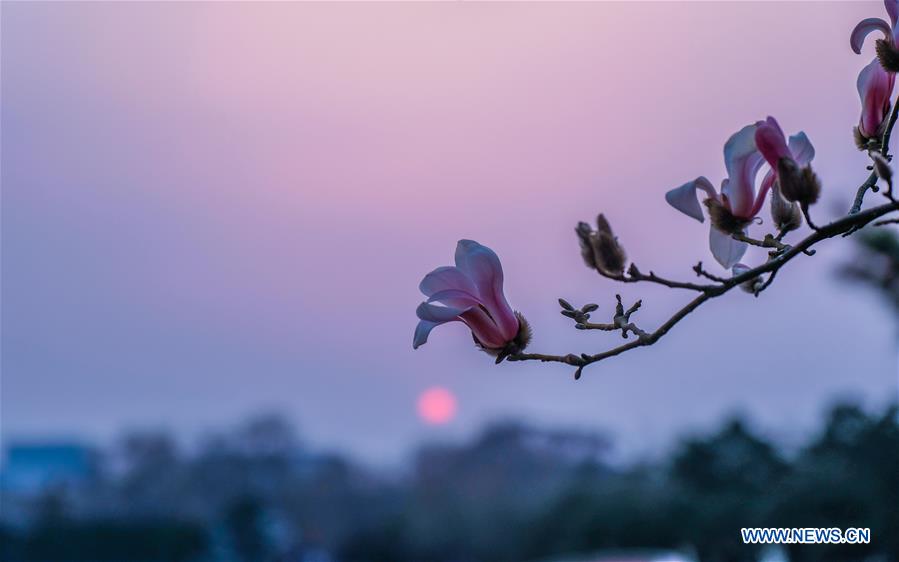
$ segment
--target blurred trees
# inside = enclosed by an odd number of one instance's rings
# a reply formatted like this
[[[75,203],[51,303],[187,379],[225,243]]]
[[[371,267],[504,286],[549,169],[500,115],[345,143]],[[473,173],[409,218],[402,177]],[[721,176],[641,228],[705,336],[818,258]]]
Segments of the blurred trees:
[[[759,548],[743,544],[738,530],[742,527],[769,527],[770,512],[767,505],[770,499],[783,492],[782,481],[788,470],[788,464],[770,443],[755,435],[741,421],[735,420],[726,424],[720,432],[710,438],[690,440],[683,444],[671,463],[669,481],[674,490],[672,500],[672,515],[677,517],[681,526],[680,537],[697,547],[701,559],[710,562],[751,562],[757,559]]]
[[[870,545],[833,545],[797,546],[791,549],[791,557],[796,562],[823,560],[864,560],[866,556],[879,554],[887,560],[899,560],[899,417],[895,406],[887,409],[880,415],[869,415],[856,406],[842,405],[833,409],[821,434],[803,449],[795,461],[790,475],[784,482],[770,509],[772,525],[795,527],[867,527],[871,529],[872,541]]]
[[[547,512],[536,527],[540,541],[536,552],[544,554],[614,547],[661,546],[692,549],[703,562],[758,561],[759,548],[741,543],[740,527],[870,527],[873,536],[871,545],[796,545],[789,550],[793,562],[814,561],[899,560],[899,420],[895,406],[873,416],[855,406],[843,405],[833,409],[822,432],[790,460],[739,421],[730,422],[712,436],[684,441],[666,468],[644,469],[575,488]]]
[[[540,431],[520,427],[510,434],[509,428],[492,428],[467,446],[442,455],[423,450],[416,467],[416,476],[409,485],[411,500],[404,512],[385,519],[379,527],[362,530],[343,546],[346,560],[537,560],[607,549],[662,547],[692,552],[703,562],[749,562],[759,560],[761,547],[742,544],[741,527],[870,527],[873,537],[870,545],[801,545],[789,549],[793,562],[840,562],[899,559],[899,421],[895,407],[873,415],[856,406],[844,405],[834,408],[819,435],[791,456],[735,419],[711,435],[684,440],[665,463],[617,470],[604,464],[600,455],[566,459],[558,450],[530,450],[509,445],[540,441]]]
[[[739,420],[731,420],[711,434],[684,439],[660,462],[621,467],[606,461],[610,443],[601,435],[585,432],[541,429],[513,422],[493,424],[467,443],[423,445],[403,474],[380,475],[342,456],[308,451],[285,420],[268,415],[206,438],[198,448],[187,449],[162,432],[141,432],[126,436],[108,456],[118,459],[119,471],[109,471],[95,504],[80,512],[58,506],[25,528],[1,528],[3,560],[224,560],[252,562],[308,559],[354,561],[458,561],[549,560],[606,549],[663,548],[692,553],[703,562],[758,561],[759,548],[741,543],[741,527],[870,527],[873,537],[870,545],[804,545],[789,548],[791,562],[838,562],[899,560],[899,419],[895,406],[873,414],[853,405],[840,405],[831,411],[821,428],[802,448],[786,452]]]

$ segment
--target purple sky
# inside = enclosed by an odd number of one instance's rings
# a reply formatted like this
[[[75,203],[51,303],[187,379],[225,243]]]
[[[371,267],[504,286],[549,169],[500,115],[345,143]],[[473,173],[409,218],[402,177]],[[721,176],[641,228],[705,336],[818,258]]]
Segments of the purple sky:
[[[577,332],[557,313],[556,297],[612,308],[615,292],[645,301],[638,320],[652,328],[690,295],[647,287],[617,286],[582,267],[572,229],[575,223],[605,211],[631,256],[644,269],[689,279],[696,260],[712,265],[706,228],[666,207],[663,192],[703,173],[717,184],[723,176],[722,144],[739,127],[772,113],[790,134],[803,128],[817,147],[816,167],[824,182],[827,197],[815,211],[820,221],[843,209],[865,174],[865,157],[852,147],[851,128],[858,118],[855,76],[873,54],[857,57],[848,50],[848,31],[864,16],[884,16],[881,3],[838,3],[490,4],[4,3],[2,23],[2,427],[4,435],[76,434],[106,439],[126,427],[153,425],[194,433],[266,408],[286,412],[313,443],[353,450],[376,462],[392,462],[422,437],[461,437],[491,418],[513,415],[545,423],[610,429],[623,451],[646,452],[678,433],[711,423],[729,411],[749,412],[769,431],[793,439],[812,426],[826,403],[845,396],[881,404],[897,396],[896,348],[891,313],[872,295],[834,281],[833,267],[845,257],[839,241],[794,264],[760,300],[736,293],[702,308],[657,345],[595,366],[576,384],[568,367],[533,364],[493,365],[459,324],[436,329],[425,347],[411,351],[420,276],[450,262],[457,238],[472,238],[495,249],[504,262],[508,298],[535,326],[534,352],[593,352],[620,343],[616,335]],[[445,385],[459,397],[458,417],[445,427],[427,427],[416,418],[415,401],[424,388]]]

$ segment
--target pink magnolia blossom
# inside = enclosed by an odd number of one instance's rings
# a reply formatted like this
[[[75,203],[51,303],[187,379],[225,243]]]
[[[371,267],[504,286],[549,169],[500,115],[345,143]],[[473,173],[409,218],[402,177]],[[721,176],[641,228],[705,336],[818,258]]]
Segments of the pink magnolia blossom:
[[[432,329],[441,324],[456,321],[463,322],[471,331],[477,345],[502,360],[506,355],[520,351],[525,347],[529,338],[529,329],[523,317],[511,308],[503,293],[503,270],[497,255],[487,247],[470,240],[459,240],[455,254],[455,266],[439,267],[425,276],[420,284],[420,290],[429,300],[420,304],[416,311],[419,321],[414,333],[413,348],[418,348],[426,342]]]
[[[899,0],[884,0],[884,4],[890,20],[890,24],[880,18],[867,18],[859,22],[853,30],[850,37],[850,45],[853,51],[857,54],[861,54],[861,50],[865,39],[871,32],[878,31],[882,32],[886,41],[891,45],[895,46],[899,41],[899,28],[897,28],[897,17],[899,17]]]
[[[697,190],[702,190],[706,195],[706,201],[718,204],[729,212],[739,222],[748,225],[760,210],[771,184],[756,192],[756,178],[764,160],[756,145],[756,123],[745,127],[730,137],[724,147],[724,156],[728,179],[723,180],[719,194],[708,179],[701,176],[666,193],[666,201],[676,209],[700,222],[704,222],[704,216]],[[710,249],[716,260],[725,268],[730,269],[741,259],[747,248],[746,244],[733,239],[730,232],[724,232],[713,223],[710,229]]]
[[[884,70],[879,60],[875,59],[861,70],[857,80],[857,87],[862,106],[862,110],[857,132],[865,139],[879,138],[882,133],[882,128],[887,119],[890,108],[890,101],[895,82],[895,74]]]

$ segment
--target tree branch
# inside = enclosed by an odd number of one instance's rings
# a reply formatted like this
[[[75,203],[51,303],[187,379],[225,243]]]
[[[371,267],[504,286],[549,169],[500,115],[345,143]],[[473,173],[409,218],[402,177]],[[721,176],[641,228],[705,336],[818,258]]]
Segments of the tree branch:
[[[652,345],[663,337],[684,318],[708,301],[721,296],[747,282],[755,280],[756,287],[753,292],[756,297],[771,285],[780,269],[799,254],[814,255],[813,245],[837,236],[847,237],[875,220],[875,226],[898,223],[899,218],[889,218],[878,221],[881,217],[899,209],[899,202],[892,195],[892,173],[888,168],[890,188],[886,194],[888,203],[861,211],[867,191],[878,192],[878,159],[890,162],[889,144],[892,131],[899,117],[899,98],[893,106],[880,143],[868,152],[872,159],[871,173],[857,190],[854,202],[847,215],[823,226],[816,226],[810,219],[808,205],[803,205],[801,210],[812,233],[793,246],[781,242],[786,232],[780,232],[777,236],[767,235],[761,241],[742,234],[732,235],[735,239],[757,246],[770,249],[768,262],[729,278],[715,276],[705,271],[700,261],[693,269],[697,276],[711,280],[711,285],[675,281],[657,276],[653,271],[645,275],[632,263],[626,273],[612,274],[600,272],[604,277],[624,283],[650,282],[671,288],[695,291],[700,293],[653,332],[645,332],[629,321],[631,316],[640,306],[640,301],[625,312],[618,294],[616,312],[610,324],[588,322],[589,313],[597,309],[599,305],[591,304],[577,310],[561,298],[562,314],[575,320],[577,328],[584,330],[621,331],[626,339],[629,333],[636,335],[635,339],[606,351],[593,354],[580,354],[554,355],[531,353],[519,353],[508,356],[508,361],[537,361],[562,363],[577,367],[574,378],[579,380],[584,367],[637,348]],[[770,274],[765,281],[759,281],[764,274]]]
[[[772,247],[776,249],[768,261],[739,275],[726,279],[722,278],[714,284],[700,285],[666,280],[653,275],[645,276],[633,267],[628,277],[623,275],[618,280],[626,282],[649,281],[675,288],[687,288],[701,293],[652,332],[645,332],[629,322],[630,315],[640,306],[636,305],[625,312],[619,295],[615,318],[611,324],[585,324],[584,329],[599,329],[607,331],[621,329],[625,338],[630,331],[637,337],[627,343],[596,354],[581,354],[553,355],[529,353],[512,354],[508,357],[508,361],[524,361],[533,360],[562,363],[578,367],[574,377],[579,378],[584,367],[637,348],[652,345],[663,337],[684,318],[706,302],[723,295],[744,283],[765,274],[772,274],[761,286],[756,294],[767,288],[779,270],[798,255],[809,253],[814,245],[831,238],[856,231],[881,217],[899,209],[899,203],[891,201],[885,204],[847,215],[819,228],[793,246],[768,244],[770,236],[758,243],[764,247]],[[563,314],[574,318],[578,312],[568,305],[571,310],[563,310]],[[597,305],[587,305],[591,310],[595,310]],[[560,300],[564,308],[568,303]]]

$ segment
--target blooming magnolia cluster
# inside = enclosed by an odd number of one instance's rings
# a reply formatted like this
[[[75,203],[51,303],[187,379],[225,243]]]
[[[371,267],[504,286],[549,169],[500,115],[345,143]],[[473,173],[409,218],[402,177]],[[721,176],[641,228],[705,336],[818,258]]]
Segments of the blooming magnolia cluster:
[[[810,180],[809,185],[817,185],[809,166],[815,150],[804,133],[800,132],[786,141],[779,125],[772,116],[766,120],[748,125],[730,137],[724,147],[724,157],[727,174],[718,192],[706,177],[701,176],[666,193],[666,201],[676,209],[700,222],[705,222],[698,196],[700,191],[706,195],[704,202],[710,221],[710,247],[713,257],[725,268],[730,269],[736,266],[747,250],[747,243],[734,238],[734,234],[744,234],[762,209],[767,195],[776,185],[772,208],[773,220],[783,232],[800,227],[801,217],[798,213],[798,200],[793,192],[784,192],[782,178],[806,175]],[[756,190],[757,177],[767,161],[769,169]]]
[[[469,239],[458,241],[454,266],[440,267],[425,276],[419,287],[428,299],[417,308],[418,321],[413,340],[414,349],[425,343],[433,327],[450,322],[461,322],[470,328],[475,344],[501,361],[505,359],[552,361],[577,366],[576,378],[586,365],[643,345],[651,345],[687,314],[706,301],[739,286],[756,296],[769,285],[778,268],[799,253],[811,254],[810,245],[839,234],[848,235],[882,215],[899,209],[899,203],[893,196],[888,151],[889,136],[897,115],[890,106],[899,62],[899,0],[883,0],[890,21],[872,17],[859,22],[849,37],[852,51],[860,55],[867,35],[879,31],[884,35],[875,41],[875,58],[860,71],[856,82],[862,110],[854,134],[856,146],[870,155],[872,173],[858,191],[855,204],[847,217],[820,228],[811,221],[809,207],[818,201],[822,186],[811,165],[816,152],[807,135],[801,131],[787,137],[776,119],[770,116],[744,126],[725,141],[723,151],[726,176],[717,187],[703,175],[666,192],[665,199],[673,208],[702,223],[709,218],[709,245],[713,258],[731,274],[729,278],[712,275],[696,264],[695,273],[714,282],[706,285],[668,280],[651,273],[645,275],[633,264],[627,267],[627,256],[604,214],[598,217],[595,231],[588,223],[579,223],[576,230],[585,264],[607,278],[623,282],[647,281],[700,294],[652,334],[638,328],[629,318],[640,308],[640,301],[626,311],[619,296],[612,324],[590,323],[589,316],[599,307],[592,303],[578,310],[561,298],[562,314],[574,320],[578,329],[619,330],[625,338],[632,334],[638,339],[603,353],[559,356],[522,353],[530,339],[530,328],[522,315],[511,308],[503,293],[503,269],[494,251]],[[866,190],[875,190],[878,177],[887,181],[889,204],[861,214],[860,207]],[[750,244],[770,249],[768,261],[754,268],[741,262]],[[776,231],[760,239],[750,237],[750,226],[760,223],[765,203]],[[787,233],[799,229],[804,221],[814,233],[794,247],[782,242]]]

